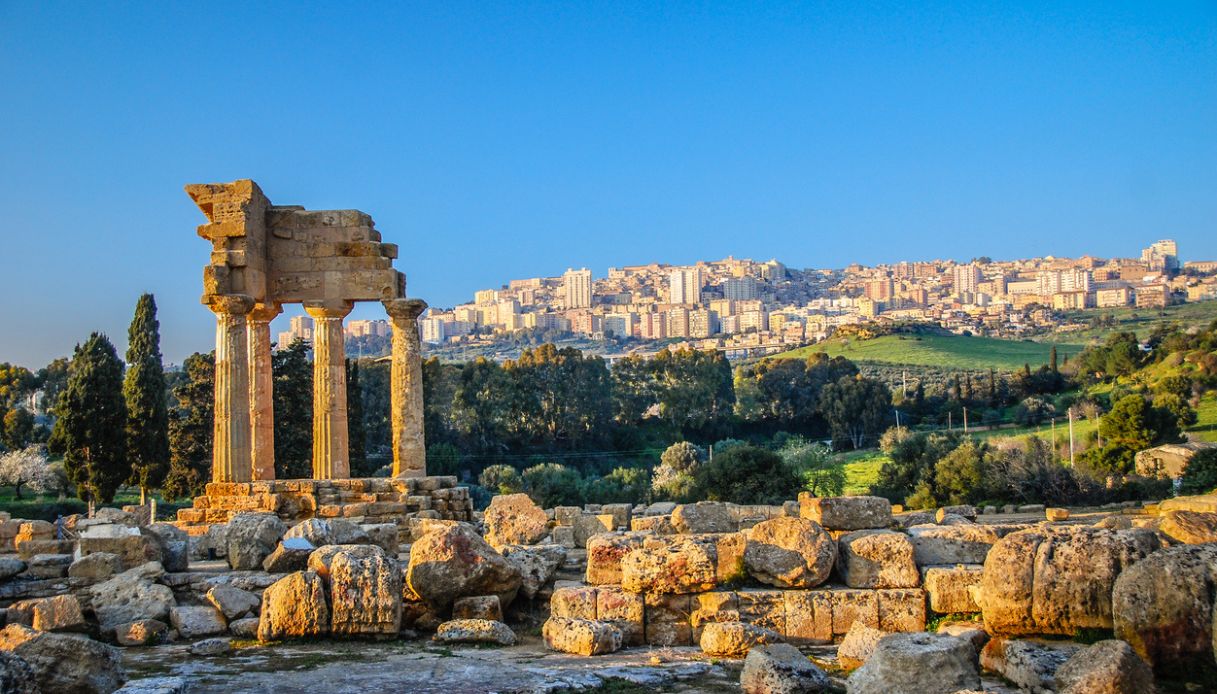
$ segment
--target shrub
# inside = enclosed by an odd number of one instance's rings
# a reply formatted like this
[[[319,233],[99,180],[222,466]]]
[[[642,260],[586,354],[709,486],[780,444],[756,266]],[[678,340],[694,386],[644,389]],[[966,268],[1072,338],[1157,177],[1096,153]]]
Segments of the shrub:
[[[1181,479],[1180,492],[1184,494],[1205,494],[1217,488],[1217,449],[1206,449],[1196,453],[1191,459],[1185,469]]]
[[[582,505],[582,477],[576,470],[553,462],[539,464],[525,469],[522,474],[524,490],[541,508],[549,508],[560,505]]]
[[[428,474],[435,475],[459,475],[462,459],[459,449],[447,443],[435,443],[426,448],[426,463]]]
[[[734,447],[699,467],[695,474],[695,492],[698,498],[747,504],[759,504],[778,503],[795,497],[801,485],[798,477],[793,470],[778,454],[763,448],[745,445]]]
[[[488,466],[483,470],[479,478],[480,485],[490,490],[492,494],[511,494],[523,491],[524,485],[520,474],[513,466],[502,464]]]
[[[585,497],[587,502],[603,504],[610,503],[639,503],[647,500],[650,487],[647,470],[640,468],[618,467],[605,476],[589,480],[586,485]]]
[[[658,498],[680,502],[691,501],[694,493],[694,479],[696,472],[705,458],[704,452],[698,447],[688,442],[676,442],[667,448],[661,456],[660,463],[654,470],[651,489]]]
[[[831,451],[824,445],[809,442],[800,437],[789,438],[779,452],[785,462],[792,468],[802,481],[804,489],[816,496],[839,496],[844,492],[846,477],[843,466],[833,462]]]

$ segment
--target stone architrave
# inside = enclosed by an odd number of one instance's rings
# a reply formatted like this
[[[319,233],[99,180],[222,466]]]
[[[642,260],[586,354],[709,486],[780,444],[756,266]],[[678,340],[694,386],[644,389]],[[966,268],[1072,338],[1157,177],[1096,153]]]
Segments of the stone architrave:
[[[418,332],[417,319],[428,306],[424,301],[417,299],[395,299],[383,302],[391,321],[392,332],[391,383],[391,424],[393,451],[392,477],[413,477],[426,475],[426,455],[423,418],[424,412],[423,398],[421,344]]]
[[[215,385],[212,480],[216,482],[247,482],[251,480],[251,451],[249,397],[249,367],[247,331],[247,315],[253,307],[253,299],[243,295],[216,295],[209,298],[209,306],[217,318],[215,365]]]
[[[257,304],[248,316],[247,324],[250,384],[249,399],[251,435],[251,458],[252,480],[275,480],[273,390],[273,377],[271,355],[270,323],[281,311],[281,306],[273,304]]]
[[[350,301],[306,302],[303,307],[314,320],[313,447],[312,471],[314,479],[344,479],[350,477],[345,355],[343,325],[343,320],[353,307]]]

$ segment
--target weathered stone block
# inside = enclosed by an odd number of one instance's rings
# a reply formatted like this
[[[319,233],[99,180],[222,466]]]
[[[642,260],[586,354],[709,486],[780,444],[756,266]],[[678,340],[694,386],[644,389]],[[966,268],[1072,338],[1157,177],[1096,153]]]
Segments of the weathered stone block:
[[[840,551],[838,569],[845,583],[852,588],[896,588],[917,587],[920,582],[920,576],[915,563],[913,546],[905,534],[886,530],[863,530],[849,533],[839,539],[838,544]]]
[[[973,588],[979,587],[983,573],[983,565],[956,565],[954,566],[929,566],[922,569],[923,585],[929,599],[929,608],[934,612],[943,614],[956,613],[978,612],[979,608],[972,595]]]
[[[803,645],[824,644],[831,643],[834,634],[833,625],[833,602],[830,592],[822,590],[788,590],[783,592],[786,628],[785,635],[788,642]]]
[[[691,619],[692,609],[692,597],[688,595],[645,595],[645,629],[646,643],[653,646],[693,646]]]
[[[844,497],[814,497],[808,491],[799,494],[800,513],[801,517],[814,521],[829,530],[855,530],[881,528],[887,528],[891,523],[892,518],[890,501],[879,497],[864,496]]]
[[[926,599],[924,591],[918,587],[908,589],[881,589],[876,591],[878,603],[879,629],[892,632],[916,632],[925,630],[926,617],[925,604]]]
[[[644,536],[630,532],[614,532],[595,535],[587,540],[587,559],[586,582],[593,585],[622,583],[621,563],[626,554],[643,545]]]
[[[645,602],[642,595],[624,590],[617,586],[600,586],[596,592],[596,619],[613,624],[622,631],[625,646],[643,645],[645,641]]]

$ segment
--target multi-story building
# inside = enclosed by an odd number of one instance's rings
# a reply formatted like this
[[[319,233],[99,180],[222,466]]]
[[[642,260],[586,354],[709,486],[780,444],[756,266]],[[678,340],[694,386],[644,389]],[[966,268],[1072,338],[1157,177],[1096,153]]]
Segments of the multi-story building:
[[[669,302],[673,304],[681,304],[686,305],[697,304],[701,303],[701,293],[702,285],[700,268],[683,268],[672,270],[669,276]]]
[[[1037,276],[1038,287],[1036,293],[1046,297],[1062,292],[1091,291],[1091,271],[1077,267],[1063,270],[1049,270],[1040,272]]]
[[[367,336],[386,337],[391,333],[388,321],[383,319],[369,320],[359,319],[361,320],[351,320],[344,325],[344,332],[346,337],[363,337]]]
[[[967,263],[969,264],[957,265],[952,269],[952,276],[955,295],[961,295],[965,293],[973,294],[977,293],[979,289],[979,284],[984,280],[980,266],[976,263]]]
[[[1137,286],[1135,289],[1135,306],[1138,308],[1161,308],[1170,304],[1170,291],[1168,286],[1164,283],[1153,283],[1151,284]]]
[[[422,341],[431,344],[442,344],[446,338],[445,322],[439,318],[424,318],[419,320],[422,334]]]
[[[668,310],[666,314],[667,316],[667,335],[670,337],[690,337],[690,312],[688,308],[680,306]]]
[[[698,309],[689,312],[689,336],[696,338],[706,338],[719,332],[718,317],[714,312],[707,309]]]
[[[1142,250],[1141,259],[1153,272],[1176,272],[1179,268],[1178,251],[1176,241],[1169,240],[1159,240]]]
[[[563,284],[564,308],[569,309],[590,308],[592,304],[592,285],[591,272],[586,267],[579,270],[568,269],[562,276]]]
[[[750,300],[757,299],[759,292],[759,287],[756,278],[749,276],[735,277],[726,279],[722,284],[723,296],[726,301]]]

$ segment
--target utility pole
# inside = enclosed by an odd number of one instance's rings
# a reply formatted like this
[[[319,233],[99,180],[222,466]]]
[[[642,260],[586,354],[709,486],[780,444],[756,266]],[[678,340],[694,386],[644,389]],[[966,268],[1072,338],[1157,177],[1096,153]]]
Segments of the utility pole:
[[[953,430],[952,412],[948,412],[948,430]]]
[[[900,431],[900,414],[898,408],[894,408],[895,417],[896,421],[896,427],[899,435]]]
[[[1069,425],[1069,443],[1070,467],[1074,466],[1075,459],[1074,436],[1074,410],[1072,406],[1068,409]]]
[[[968,432],[968,411],[966,405],[963,409],[963,429],[965,436]]]
[[[902,369],[902,396],[907,396],[907,381],[906,383],[907,371]]]
[[[1051,421],[1051,435],[1052,445],[1055,451],[1056,441],[1055,426],[1055,422],[1056,418],[1052,416]]]

